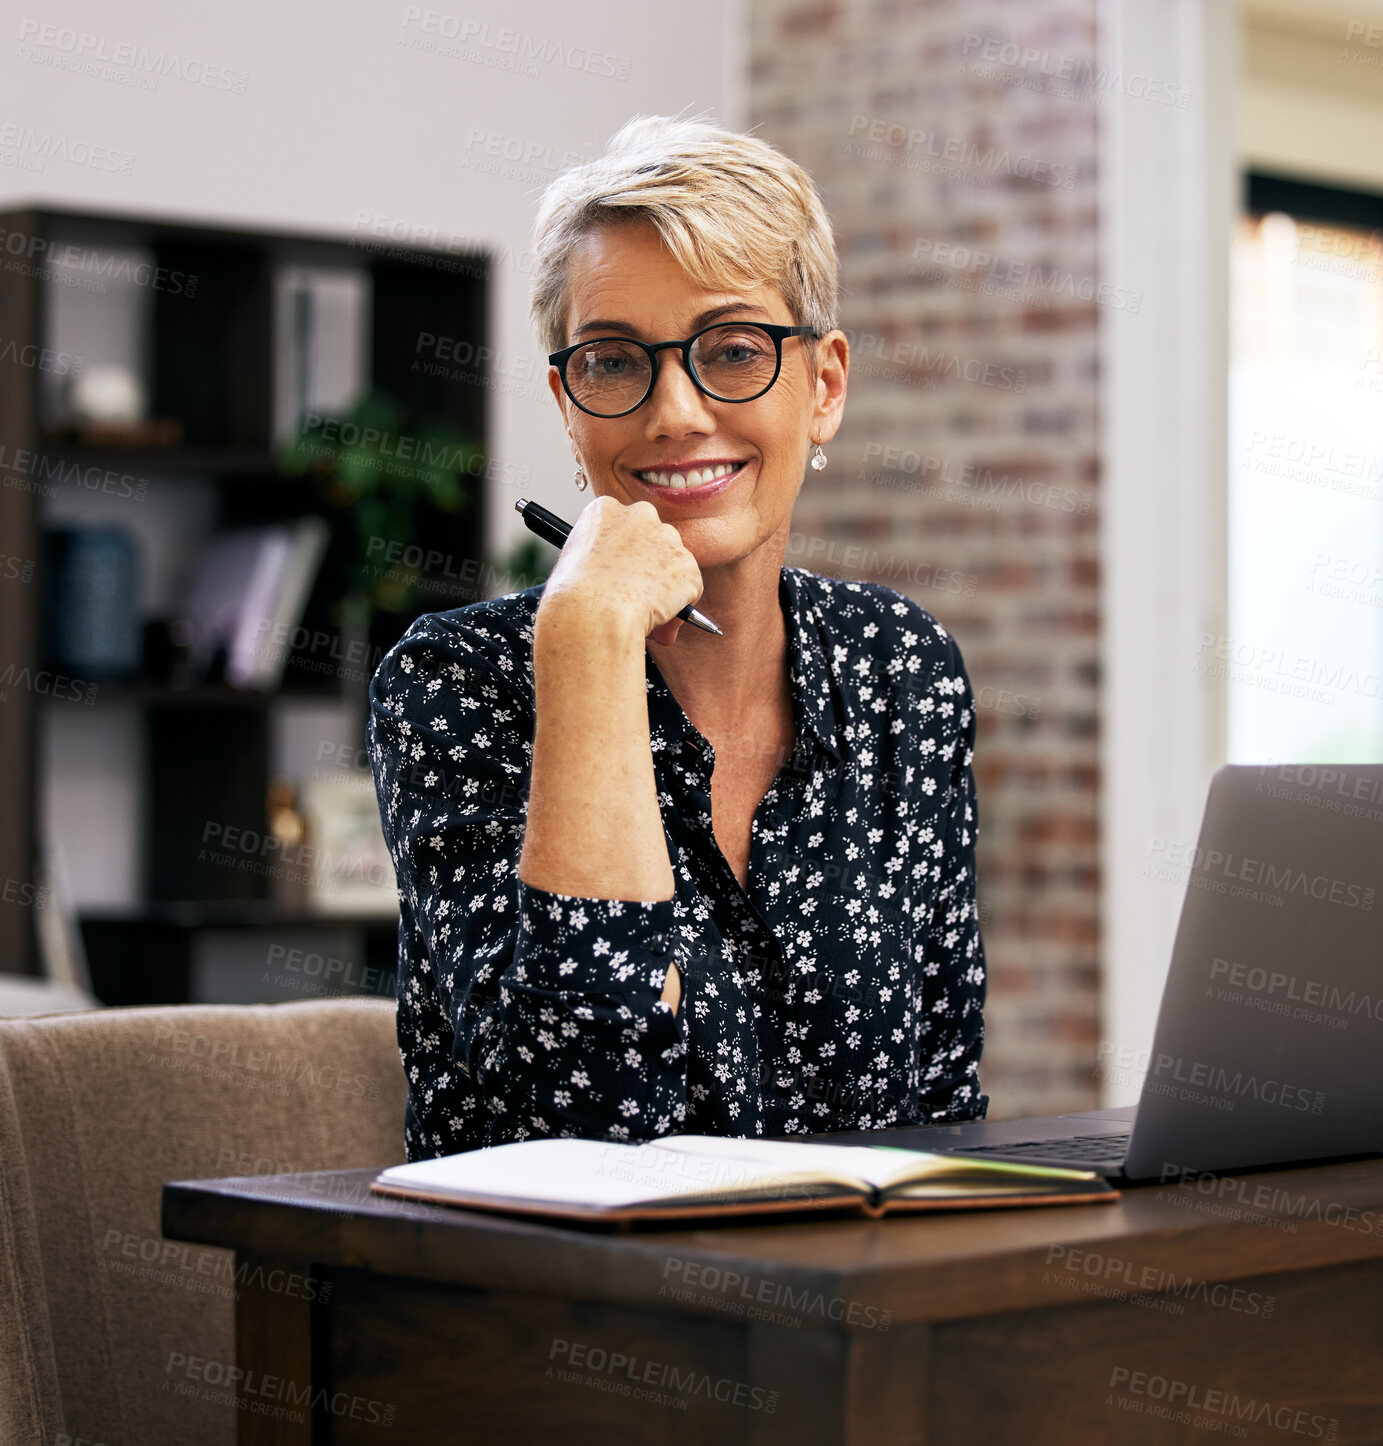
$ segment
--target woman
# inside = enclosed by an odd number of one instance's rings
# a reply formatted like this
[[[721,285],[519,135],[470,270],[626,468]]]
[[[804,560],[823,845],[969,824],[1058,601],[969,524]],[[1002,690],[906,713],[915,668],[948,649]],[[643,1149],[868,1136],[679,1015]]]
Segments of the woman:
[[[979,1117],[984,961],[974,900],[973,699],[957,645],[923,608],[881,584],[833,581],[784,565],[792,510],[808,459],[837,433],[845,400],[849,345],[835,325],[836,261],[828,219],[806,173],[766,143],[689,121],[634,119],[599,160],[560,175],[547,190],[536,226],[533,316],[552,357],[549,378],[577,462],[576,484],[593,489],[545,585],[419,620],[382,663],[371,688],[370,754],[401,900],[398,1035],[410,1087],[405,1139],[410,1160],[547,1134],[636,1141],[672,1132],[772,1136]],[[719,637],[685,624],[677,615],[690,602],[721,628]]]

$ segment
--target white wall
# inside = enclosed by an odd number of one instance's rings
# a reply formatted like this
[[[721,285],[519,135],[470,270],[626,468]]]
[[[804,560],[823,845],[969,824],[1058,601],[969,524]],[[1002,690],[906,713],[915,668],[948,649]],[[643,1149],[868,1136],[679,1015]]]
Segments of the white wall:
[[[533,479],[524,490],[568,515],[577,510],[570,457],[527,320],[527,277],[520,268],[538,193],[568,153],[593,155],[631,114],[707,110],[731,128],[744,123],[740,0],[613,0],[577,7],[554,0],[496,0],[464,5],[447,0],[248,0],[225,6],[74,0],[61,6],[12,8],[0,31],[7,43],[0,61],[0,208],[31,201],[199,218],[215,224],[319,231],[348,237],[390,222],[451,244],[468,237],[510,260],[496,269],[492,334],[512,389],[493,396],[490,430],[492,456]],[[196,76],[215,66],[215,85],[162,75],[151,92],[128,82],[145,76],[127,57],[139,49],[176,58]],[[521,530],[509,496],[494,496],[489,551],[501,558]],[[95,146],[119,153],[78,164],[53,151],[60,139],[85,158]],[[104,75],[59,69],[81,59]],[[533,157],[527,164],[502,160],[505,149]],[[453,48],[455,55],[415,48],[419,44]],[[40,173],[23,167],[36,157],[44,160]],[[481,173],[481,161],[497,165],[500,174]]]
[[[1200,0],[1101,0],[1102,62],[1112,74],[1148,76],[1190,93],[1187,107],[1155,105],[1117,86],[1102,109],[1101,273],[1109,282],[1143,290],[1141,315],[1106,307],[1101,345],[1102,569],[1102,1053],[1106,1105],[1135,1103],[1141,1082],[1138,1068],[1123,1068],[1149,1048],[1184,890],[1152,877],[1160,846],[1195,843],[1210,776],[1225,757],[1223,684],[1194,668],[1199,637],[1225,633],[1228,237],[1237,194],[1233,118],[1237,39],[1233,7]]]
[[[491,321],[498,387],[490,394],[489,437],[498,475],[523,479],[522,491],[571,518],[587,500],[571,486],[572,461],[528,321],[525,254],[538,193],[570,156],[594,155],[631,114],[705,112],[733,129],[745,123],[743,0],[609,0],[577,8],[554,0],[489,0],[481,5],[397,3],[393,0],[249,0],[222,7],[129,0],[117,7],[74,0],[60,8],[25,6],[0,27],[6,45],[0,58],[0,210],[33,203],[194,219],[232,227],[283,229],[361,238],[404,233],[453,249],[487,248],[496,256]],[[49,836],[63,841],[77,905],[119,907],[137,899],[139,735],[132,714],[52,717],[41,765],[41,816]],[[145,502],[112,518],[135,528],[152,556],[174,514],[161,478]],[[524,531],[511,505],[520,488],[494,485],[487,551],[500,563]],[[302,774],[301,751],[279,741],[277,767]],[[313,715],[316,737],[330,737],[332,719]],[[159,69],[151,89],[140,51]],[[342,741],[352,737],[344,714],[337,722]]]

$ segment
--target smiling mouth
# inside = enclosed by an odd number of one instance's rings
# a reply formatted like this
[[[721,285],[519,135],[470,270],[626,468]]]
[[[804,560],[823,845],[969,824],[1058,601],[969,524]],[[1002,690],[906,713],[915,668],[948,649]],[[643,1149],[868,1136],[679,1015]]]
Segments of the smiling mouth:
[[[710,465],[700,468],[689,468],[683,471],[636,471],[635,475],[646,485],[678,489],[700,486],[730,476],[745,464],[725,462]]]

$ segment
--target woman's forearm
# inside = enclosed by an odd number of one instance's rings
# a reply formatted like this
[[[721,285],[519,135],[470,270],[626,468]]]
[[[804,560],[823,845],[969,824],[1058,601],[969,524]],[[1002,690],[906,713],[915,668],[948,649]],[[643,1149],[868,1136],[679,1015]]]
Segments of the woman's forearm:
[[[535,732],[526,827],[518,871],[523,882],[550,892],[597,898],[654,900],[673,898],[675,888],[657,796],[647,714],[644,638],[618,618],[555,599],[536,616],[534,638]],[[669,965],[661,998],[676,1014],[680,1006],[681,980],[674,963]]]
[[[527,884],[552,892],[600,898],[653,900],[673,897],[674,883],[660,811],[650,744],[645,677],[645,641],[635,624],[625,622],[616,610],[592,610],[577,600],[553,600],[552,606],[540,608],[535,624],[533,661],[536,701],[536,721],[525,836],[518,873]]]

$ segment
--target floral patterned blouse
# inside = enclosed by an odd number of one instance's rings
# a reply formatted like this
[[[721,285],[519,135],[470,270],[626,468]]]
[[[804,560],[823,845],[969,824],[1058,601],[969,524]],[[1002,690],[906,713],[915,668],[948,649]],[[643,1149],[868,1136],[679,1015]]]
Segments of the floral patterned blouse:
[[[741,887],[714,838],[710,808],[714,747],[692,725],[648,655],[645,682],[658,797],[676,883],[673,899],[622,901],[548,893],[519,879],[535,715],[531,641],[542,585],[418,620],[382,662],[372,682],[369,752],[400,899],[398,1038],[409,1087],[404,1143],[410,1160],[543,1135],[639,1141],[671,1132],[767,1137],[979,1118],[988,1106],[978,1081],[986,971],[975,901],[974,701],[957,644],[924,608],[882,584],[834,580],[786,565],[780,574],[797,745],[754,813],[747,888]],[[660,997],[671,960],[681,967],[682,1001],[677,1015]]]

